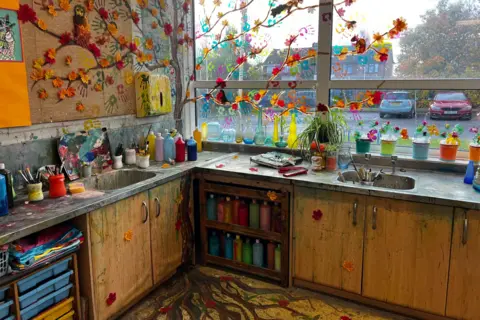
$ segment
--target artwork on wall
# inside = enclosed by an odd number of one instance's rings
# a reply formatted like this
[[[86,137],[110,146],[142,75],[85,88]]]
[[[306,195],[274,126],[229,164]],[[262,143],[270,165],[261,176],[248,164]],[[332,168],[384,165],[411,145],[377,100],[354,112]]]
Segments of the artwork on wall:
[[[138,72],[135,76],[136,100],[137,117],[142,118],[144,117],[165,114],[172,112],[171,90],[169,77],[156,74],[152,74],[148,72]]]

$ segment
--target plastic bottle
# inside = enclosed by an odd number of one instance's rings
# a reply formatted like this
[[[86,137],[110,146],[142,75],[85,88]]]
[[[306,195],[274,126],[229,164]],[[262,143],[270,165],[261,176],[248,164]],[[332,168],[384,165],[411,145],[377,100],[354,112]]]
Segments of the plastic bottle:
[[[239,211],[240,203],[241,203],[238,196],[237,197],[236,195],[235,200],[232,201],[232,223],[235,224],[239,224]]]
[[[185,160],[185,143],[181,137],[175,142],[175,147],[176,153],[175,151],[176,156],[175,157],[175,161],[178,163],[184,162]]]
[[[291,120],[288,137],[287,139],[288,147],[292,149],[297,147],[298,146],[297,135],[296,116],[293,112],[291,116]]]
[[[175,148],[174,141],[170,134],[169,135],[168,130],[165,130],[164,149],[164,161],[166,161],[168,162],[175,159]]]
[[[250,238],[249,240],[248,237],[243,245],[243,250],[242,259],[244,263],[251,265],[253,261],[252,246],[250,243]]]
[[[164,139],[160,133],[157,133],[157,135],[155,141],[155,161],[160,162],[164,161]]]
[[[276,249],[275,247],[275,270],[280,272],[281,270],[281,246],[279,243]]]
[[[148,134],[147,139],[149,146],[150,161],[151,160],[155,160],[156,152],[156,136],[155,134],[151,129]]]
[[[208,131],[208,124],[205,122],[203,122],[201,126],[202,140],[203,141],[207,141]]]
[[[238,214],[238,224],[244,226],[248,226],[249,222],[249,217],[248,208],[246,204],[242,202],[239,207]]]
[[[253,246],[253,263],[254,265],[259,267],[263,267],[263,245],[258,238]]]
[[[217,211],[216,200],[213,194],[211,194],[209,198],[207,200],[207,219],[210,220],[217,220]]]
[[[212,232],[209,239],[209,254],[215,256],[220,256],[220,241],[215,231],[212,231]]]
[[[202,132],[196,127],[193,133],[193,137],[196,143],[197,147],[197,152],[202,152]]]
[[[227,197],[223,207],[224,215],[224,222],[227,223],[231,224],[232,222],[232,203],[230,197]]]
[[[232,260],[233,258],[233,239],[229,233],[227,233],[227,235],[225,239],[225,253],[224,258]]]
[[[183,138],[181,134],[175,129],[172,129],[170,133],[173,138],[175,143],[180,139],[184,140],[183,139]]]
[[[269,242],[267,246],[267,264],[269,269],[274,270],[275,266],[275,251],[276,247],[274,243],[273,242]]]
[[[273,135],[272,139],[273,143],[275,143],[279,142],[279,133],[278,126],[279,128],[280,117],[278,116],[274,116],[274,120]]]
[[[259,206],[256,200],[252,200],[252,203],[250,203],[249,214],[249,227],[252,228],[259,229],[260,225],[259,216]]]
[[[278,204],[278,203],[275,202],[272,211],[272,217],[271,230],[274,232],[281,233],[282,231],[282,225],[281,214],[282,216],[281,210]]]
[[[217,202],[217,219],[219,222],[223,222],[225,221],[224,208],[224,202],[225,201],[221,200]]]
[[[260,228],[265,231],[270,231],[271,227],[271,208],[265,200],[264,202],[260,207]]]
[[[1,175],[0,176],[0,216],[3,216],[8,214],[8,208],[9,204],[7,192],[7,185],[5,176]]]
[[[197,159],[197,142],[191,137],[187,142],[187,160],[190,161],[196,161]]]
[[[12,208],[14,207],[14,203],[15,193],[13,187],[13,178],[11,172],[5,168],[5,164],[4,163],[0,163],[0,175],[4,176],[5,178],[6,187],[8,204],[8,208]]]
[[[467,166],[466,175],[465,173],[464,182],[466,184],[473,184],[473,182],[475,175],[475,171],[474,162],[471,160],[470,160]]]
[[[236,235],[236,238],[234,242],[234,260],[237,261],[241,262],[242,260],[242,253],[243,249],[242,248],[243,243],[239,235]]]

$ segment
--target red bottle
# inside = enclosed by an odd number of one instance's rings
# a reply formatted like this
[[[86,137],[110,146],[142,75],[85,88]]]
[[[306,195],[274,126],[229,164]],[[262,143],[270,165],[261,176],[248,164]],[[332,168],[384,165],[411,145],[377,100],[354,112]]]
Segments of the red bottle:
[[[239,220],[238,215],[239,217],[239,210],[238,212],[241,202],[238,197],[237,195],[234,201],[233,199],[233,201],[232,221],[233,224],[239,224]]]
[[[244,226],[248,226],[249,222],[249,218],[248,207],[245,203],[242,202],[239,206],[238,211],[238,224]]]
[[[267,260],[268,268],[272,270],[274,270],[275,264],[275,245],[273,242],[269,242],[267,246]]]
[[[176,142],[175,144],[176,150],[176,156],[175,161],[179,163],[185,161],[185,153],[186,155],[185,146],[185,142],[181,139],[183,138],[179,138]]]

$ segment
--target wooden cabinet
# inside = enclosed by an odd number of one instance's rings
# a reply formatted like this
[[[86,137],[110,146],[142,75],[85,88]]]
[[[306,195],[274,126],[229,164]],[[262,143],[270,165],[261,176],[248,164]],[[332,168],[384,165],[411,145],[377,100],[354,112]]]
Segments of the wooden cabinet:
[[[480,273],[478,267],[480,263],[480,211],[459,209],[455,210],[450,269],[446,315],[453,318],[460,319],[478,319],[480,314]]]
[[[369,197],[367,201],[365,244],[363,272],[363,284],[362,295],[374,299],[432,313],[443,315],[445,310],[452,229],[453,209],[449,207]]]
[[[294,225],[293,229],[294,245],[294,278],[308,281],[360,294],[362,279],[362,265],[365,211],[365,196],[342,193],[302,187],[294,187],[294,208],[293,213]],[[316,210],[318,221],[313,216]]]
[[[178,207],[177,200],[180,196],[180,179],[165,184],[149,191],[150,205],[150,229],[152,256],[152,268],[154,284],[158,284],[163,280],[171,276],[182,263],[182,235],[178,227],[177,223],[181,217],[178,216],[179,212]]]
[[[92,212],[87,215],[91,269],[91,276],[94,296],[93,301],[95,313],[95,319],[106,319],[122,310],[146,291],[152,287],[152,273],[150,239],[150,231],[148,205],[149,201],[147,191],[136,195]],[[116,299],[110,306],[106,303],[110,294],[116,294]]]

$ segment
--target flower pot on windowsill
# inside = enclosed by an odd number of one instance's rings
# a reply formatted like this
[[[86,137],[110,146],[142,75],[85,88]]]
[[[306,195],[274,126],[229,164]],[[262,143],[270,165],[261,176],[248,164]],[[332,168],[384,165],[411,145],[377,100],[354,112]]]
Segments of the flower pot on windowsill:
[[[440,160],[449,162],[453,162],[456,160],[458,148],[459,146],[456,144],[448,144],[443,140],[440,144]]]
[[[391,156],[395,154],[396,145],[397,141],[396,140],[392,140],[382,139],[381,142],[381,150],[380,152],[382,156]]]
[[[427,160],[428,158],[430,143],[428,142],[417,142],[413,141],[412,151],[412,155],[413,159],[420,160]]]
[[[365,139],[357,139],[356,142],[356,153],[358,154],[362,154],[369,153],[370,151],[371,144],[371,140]]]
[[[475,144],[471,143],[469,147],[469,160],[475,162],[473,163],[477,165],[480,164],[480,145]]]

